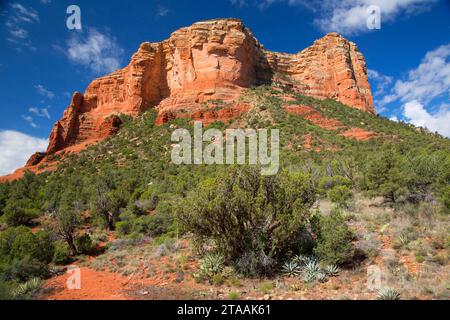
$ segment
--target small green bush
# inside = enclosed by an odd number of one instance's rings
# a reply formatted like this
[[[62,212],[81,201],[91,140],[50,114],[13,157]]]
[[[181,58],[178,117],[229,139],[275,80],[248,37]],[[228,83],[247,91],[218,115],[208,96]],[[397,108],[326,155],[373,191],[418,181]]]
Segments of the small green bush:
[[[89,254],[92,252],[93,248],[93,243],[91,238],[89,234],[85,234],[80,236],[75,239],[75,245],[79,254]]]
[[[317,221],[315,227],[317,238],[317,245],[313,252],[320,258],[320,260],[328,264],[335,264],[340,265],[351,262],[355,253],[355,249],[352,242],[353,238],[353,233],[348,226],[344,217],[340,211],[335,209],[331,212],[329,216],[322,216],[316,217]]]
[[[31,225],[32,220],[38,217],[38,213],[33,209],[22,207],[20,203],[12,203],[7,205],[4,209],[4,213],[3,218],[9,227],[14,227],[22,225]]]
[[[55,249],[53,259],[53,263],[57,264],[58,265],[65,265],[71,262],[70,254],[70,250],[67,244],[63,242],[58,242],[56,243],[55,244]]]
[[[341,186],[336,186],[330,189],[327,193],[327,194],[329,198],[332,202],[337,204],[342,207],[348,207],[349,202],[352,198],[353,197],[353,193],[350,189],[350,188],[346,186],[340,185]]]
[[[0,272],[1,280],[8,281],[16,281],[23,282],[27,281],[32,278],[46,278],[50,276],[50,272],[47,264],[35,259],[29,257],[25,257],[27,258],[13,260],[11,263],[5,264],[0,265]]]
[[[45,263],[49,263],[53,256],[54,247],[50,239],[49,234],[41,231],[34,235],[29,227],[22,226],[18,226],[20,227],[8,228],[0,234],[0,261],[10,262],[14,260],[21,260],[27,258],[35,259],[38,261]]]

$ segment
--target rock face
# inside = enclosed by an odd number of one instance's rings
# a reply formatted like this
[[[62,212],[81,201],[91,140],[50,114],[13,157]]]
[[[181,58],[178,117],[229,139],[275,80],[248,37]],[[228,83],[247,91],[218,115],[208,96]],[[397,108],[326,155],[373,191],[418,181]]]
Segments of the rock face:
[[[285,54],[266,51],[239,19],[222,19],[196,23],[173,33],[168,40],[158,43],[143,43],[133,56],[129,65],[122,69],[93,81],[84,94],[75,93],[71,103],[61,119],[54,125],[46,154],[48,155],[78,144],[98,141],[116,132],[121,125],[119,114],[135,116],[153,107],[159,112],[157,123],[161,124],[173,118],[187,116],[207,122],[232,119],[249,108],[236,101],[246,87],[275,81],[285,82],[291,89],[320,99],[329,98],[337,100],[355,108],[374,113],[374,108],[364,58],[355,45],[336,33],[332,33],[317,41],[310,47],[296,54]],[[208,101],[223,101],[232,106],[221,110],[208,110]],[[29,161],[35,165],[44,157],[40,155]]]

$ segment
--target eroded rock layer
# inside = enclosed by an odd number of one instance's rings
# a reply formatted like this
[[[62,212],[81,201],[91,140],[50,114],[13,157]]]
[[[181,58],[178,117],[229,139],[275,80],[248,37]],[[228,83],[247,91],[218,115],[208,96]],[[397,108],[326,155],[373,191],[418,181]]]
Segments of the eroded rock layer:
[[[310,47],[296,54],[285,54],[266,51],[239,19],[222,19],[195,23],[189,27],[180,29],[172,34],[169,39],[159,43],[143,43],[133,56],[128,66],[111,74],[95,80],[91,83],[84,94],[75,93],[69,107],[64,113],[62,119],[55,124],[50,137],[50,142],[46,154],[52,154],[71,146],[98,141],[116,132],[121,124],[120,114],[135,116],[151,108],[156,108],[159,114],[158,123],[163,123],[180,115],[190,115],[194,118],[207,121],[228,120],[246,111],[248,106],[243,106],[236,101],[245,89],[253,85],[269,83],[276,79],[283,79],[295,91],[321,99],[328,98],[334,99],[355,108],[374,113],[374,108],[364,59],[355,44],[345,39],[336,33],[332,33],[317,41]],[[213,100],[221,100],[236,106],[236,110],[228,108],[221,111],[204,111],[206,105]],[[34,156],[30,164],[36,165],[45,156]]]

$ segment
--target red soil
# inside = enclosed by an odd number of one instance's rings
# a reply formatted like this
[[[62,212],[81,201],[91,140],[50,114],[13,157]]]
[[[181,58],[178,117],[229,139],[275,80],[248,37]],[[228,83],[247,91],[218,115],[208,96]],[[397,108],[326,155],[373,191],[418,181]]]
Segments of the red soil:
[[[107,272],[99,272],[86,268],[80,268],[81,282],[80,290],[71,290],[67,288],[67,280],[73,275],[68,273],[56,277],[49,280],[45,287],[53,290],[44,298],[50,300],[124,300],[129,299],[125,293],[129,284],[129,279],[118,274]]]
[[[362,141],[370,140],[372,138],[376,136],[376,133],[371,131],[367,131],[361,128],[352,128],[346,131],[341,134],[340,135],[345,137]]]
[[[328,118],[321,114],[311,107],[303,105],[286,105],[282,107],[288,112],[302,117],[307,120],[313,124],[325,129],[330,130],[337,130],[343,128],[344,126],[340,121],[333,119]]]

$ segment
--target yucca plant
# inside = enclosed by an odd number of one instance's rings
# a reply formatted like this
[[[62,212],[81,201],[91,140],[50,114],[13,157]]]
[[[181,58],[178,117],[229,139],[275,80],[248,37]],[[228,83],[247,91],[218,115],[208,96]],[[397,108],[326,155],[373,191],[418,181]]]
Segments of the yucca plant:
[[[28,298],[38,291],[42,286],[42,280],[38,278],[33,278],[28,281],[19,285],[12,292],[13,297],[17,299],[24,299]]]
[[[327,265],[324,270],[326,275],[330,277],[335,277],[339,276],[340,272],[340,268],[336,265],[332,264],[331,265]]]
[[[301,270],[301,268],[296,262],[292,261],[291,262],[287,262],[283,265],[282,269],[282,273],[286,276],[290,277],[294,277],[300,274]]]
[[[325,283],[328,279],[326,274],[322,272],[320,272],[316,274],[316,280],[320,282],[321,283]]]
[[[400,293],[393,289],[389,288],[384,288],[380,290],[379,290],[377,299],[380,300],[400,300],[401,298],[401,297]]]
[[[215,275],[219,274],[223,271],[224,267],[224,259],[223,255],[216,253],[207,253],[203,258],[201,266],[201,273],[206,277],[211,280]]]

